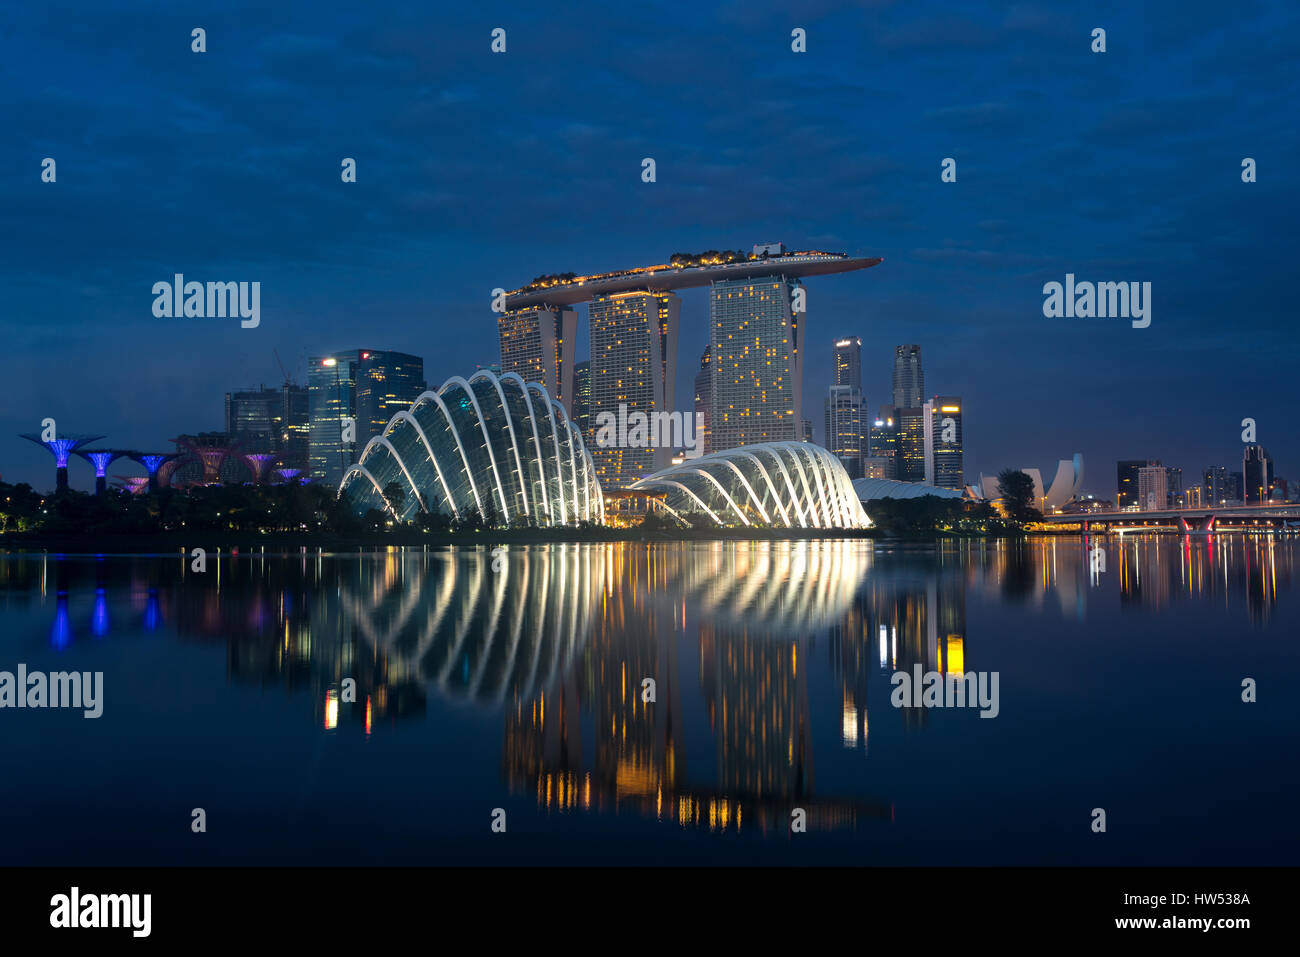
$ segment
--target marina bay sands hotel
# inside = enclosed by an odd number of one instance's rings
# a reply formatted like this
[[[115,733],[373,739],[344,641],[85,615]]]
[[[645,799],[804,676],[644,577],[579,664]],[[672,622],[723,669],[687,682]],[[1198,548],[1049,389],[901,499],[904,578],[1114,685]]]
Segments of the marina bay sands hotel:
[[[815,251],[787,252],[782,244],[763,244],[744,251],[674,256],[669,263],[588,276],[569,274],[545,276],[507,294],[498,320],[502,371],[544,384],[570,415],[594,430],[599,414],[684,412],[692,422],[695,396],[679,406],[675,391],[680,301],[675,289],[709,286],[710,337],[697,380],[709,440],[704,452],[803,438],[802,370],[806,333],[804,278],[872,267],[882,260]],[[619,488],[669,464],[670,448],[602,447],[585,434],[602,487]],[[577,314],[574,305],[589,302],[590,362],[580,386],[575,353]]]

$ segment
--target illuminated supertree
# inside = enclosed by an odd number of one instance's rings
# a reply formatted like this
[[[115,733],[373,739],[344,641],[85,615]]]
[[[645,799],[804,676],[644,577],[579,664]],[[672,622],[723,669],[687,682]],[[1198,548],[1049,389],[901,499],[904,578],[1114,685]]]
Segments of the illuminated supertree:
[[[76,454],[88,460],[95,467],[96,477],[96,494],[100,495],[105,491],[107,482],[106,474],[108,468],[113,461],[128,456],[128,452],[121,450],[76,450]]]
[[[276,470],[276,474],[280,476],[284,484],[288,484],[292,482],[294,478],[300,475],[303,470],[295,468],[281,468]]]
[[[254,484],[261,484],[268,471],[269,466],[276,460],[277,456],[272,453],[253,453],[243,455],[253,470]]]
[[[20,436],[45,448],[54,455],[56,464],[56,491],[64,491],[68,488],[67,467],[71,455],[83,446],[103,438],[103,435],[72,435],[46,440],[37,433],[25,433]]]
[[[126,456],[144,466],[148,474],[148,488],[150,492],[156,492],[161,484],[166,484],[166,478],[159,475],[164,466],[178,458],[180,453],[145,453],[132,451]]]
[[[238,451],[238,442],[234,441],[226,433],[200,433],[196,435],[183,435],[171,440],[186,453],[186,462],[182,464],[184,468],[184,478],[191,484],[214,485],[229,479],[223,476],[223,467],[230,458],[240,462],[244,458]],[[194,462],[201,466],[201,476],[196,479],[189,477]]]
[[[151,477],[134,476],[115,478],[115,483],[122,489],[134,495],[138,495],[144,492],[149,488]]]

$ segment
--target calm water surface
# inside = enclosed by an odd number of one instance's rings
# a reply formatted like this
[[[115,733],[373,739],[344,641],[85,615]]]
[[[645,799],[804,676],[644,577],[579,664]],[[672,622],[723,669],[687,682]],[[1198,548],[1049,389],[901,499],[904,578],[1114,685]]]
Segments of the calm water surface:
[[[1300,597],[1295,537],[1105,539],[1106,570],[1093,575],[1079,539],[926,546],[849,541],[576,545],[319,554],[211,556],[202,575],[178,557],[0,555],[0,671],[103,671],[104,715],[88,721],[76,710],[0,710],[0,864],[385,863],[1295,864],[1300,856],[1300,816],[1296,816]],[[997,672],[999,715],[981,719],[979,709],[894,708],[890,674],[922,670]],[[808,833],[791,834],[791,809],[805,809]],[[191,809],[207,811],[207,834],[191,833]],[[1258,703],[1241,702],[1245,677],[1258,681]],[[1091,832],[1092,810],[1107,810],[1107,833]],[[506,812],[506,834],[490,830],[494,808]],[[641,700],[645,678],[654,679],[655,702]]]

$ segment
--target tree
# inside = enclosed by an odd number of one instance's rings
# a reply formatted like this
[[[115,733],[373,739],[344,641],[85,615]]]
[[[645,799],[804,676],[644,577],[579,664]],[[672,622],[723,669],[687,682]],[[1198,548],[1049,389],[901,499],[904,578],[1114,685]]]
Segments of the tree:
[[[400,484],[395,481],[390,481],[382,490],[383,497],[399,521],[404,509],[406,494]]]
[[[998,482],[1001,494],[1002,505],[1010,520],[1020,525],[1042,519],[1042,514],[1034,505],[1035,498],[1033,480],[1029,475],[1020,470],[1007,468],[1001,471],[998,476]]]

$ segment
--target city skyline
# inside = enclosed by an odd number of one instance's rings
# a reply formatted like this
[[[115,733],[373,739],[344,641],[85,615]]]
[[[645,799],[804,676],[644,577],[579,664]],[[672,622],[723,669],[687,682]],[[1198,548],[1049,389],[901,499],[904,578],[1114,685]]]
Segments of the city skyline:
[[[767,242],[884,257],[871,271],[809,282],[805,416],[820,420],[834,336],[862,336],[864,392],[878,402],[889,393],[887,352],[899,343],[925,343],[929,378],[964,397],[968,475],[1061,455],[1062,436],[1091,463],[1146,456],[1197,468],[1230,462],[1242,418],[1253,417],[1282,474],[1300,457],[1300,439],[1284,420],[1300,333],[1285,323],[1288,227],[1300,206],[1283,173],[1297,148],[1294,126],[1271,121],[1286,112],[1298,13],[1284,9],[1223,21],[1213,47],[1193,42],[1197,19],[1173,4],[1063,16],[1047,5],[971,10],[939,20],[901,3],[807,14],[798,25],[779,4],[697,10],[648,37],[637,13],[579,4],[568,16],[599,19],[614,36],[637,37],[632,57],[619,45],[589,48],[564,22],[521,11],[503,13],[510,51],[497,57],[474,10],[416,11],[353,30],[343,7],[325,3],[250,19],[215,11],[206,26],[216,43],[206,58],[189,53],[189,24],[139,8],[80,12],[72,29],[54,9],[16,10],[4,40],[6,67],[16,75],[58,74],[62,85],[0,84],[7,121],[0,208],[9,244],[0,377],[11,399],[0,406],[0,434],[30,432],[48,415],[70,432],[93,429],[146,449],[188,430],[221,427],[212,397],[254,381],[280,382],[274,350],[302,382],[306,355],[367,341],[427,358],[434,381],[497,356],[490,293],[560,269],[596,273],[687,251]],[[1118,321],[1045,319],[1042,286],[1065,276],[1152,282],[1153,323],[1143,330]],[[153,317],[151,285],[178,272],[203,280],[261,281],[261,323]],[[687,396],[707,337],[707,290],[684,290],[677,395]],[[112,61],[90,38],[123,32],[168,58],[162,85],[153,63]],[[13,439],[0,447],[3,480],[42,482],[46,453]],[[580,56],[594,82],[571,86],[532,68],[542,57]],[[1092,19],[1104,19],[1113,44],[1103,56],[1088,49]],[[157,116],[187,117],[184,136],[158,132]],[[808,53],[790,53],[791,26],[808,29]],[[40,182],[41,158],[58,160],[58,182]],[[357,183],[339,181],[343,157],[357,160]],[[1258,182],[1241,182],[1242,157],[1258,161]],[[957,182],[940,181],[943,158],[957,160]],[[641,181],[642,158],[657,159],[656,182]],[[73,465],[74,485],[89,488],[91,469]],[[268,35],[288,28],[295,42],[271,46]],[[770,97],[752,96],[752,77],[763,75]],[[961,81],[977,71],[985,81],[974,91]]]

